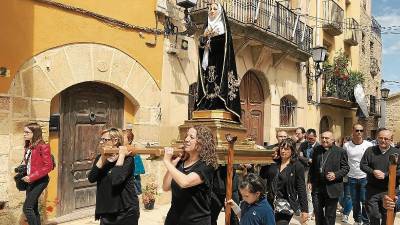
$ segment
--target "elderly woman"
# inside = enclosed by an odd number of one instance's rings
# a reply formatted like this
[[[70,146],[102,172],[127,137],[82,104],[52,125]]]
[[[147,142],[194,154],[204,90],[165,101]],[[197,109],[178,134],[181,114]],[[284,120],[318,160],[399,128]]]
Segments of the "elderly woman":
[[[301,212],[301,221],[304,222],[308,220],[308,209],[306,188],[304,172],[304,167],[297,158],[295,143],[292,139],[289,138],[284,140],[278,145],[277,156],[274,160],[276,161],[276,164],[272,165],[268,168],[267,175],[269,194],[269,201],[274,205],[275,215],[275,220],[277,225],[288,225],[294,213]],[[283,210],[280,206],[285,203],[291,208],[288,210]]]
[[[139,204],[137,195],[135,189],[133,170],[134,166],[134,159],[123,145],[123,135],[121,131],[115,128],[110,128],[101,133],[100,143],[101,147],[115,147],[119,148],[119,153],[115,154],[106,154],[98,155],[95,160],[92,168],[88,176],[88,180],[93,183],[97,182],[96,204],[95,215],[95,220],[100,219],[100,225],[137,225],[139,217]]]
[[[237,121],[240,119],[241,111],[239,89],[239,84],[236,67],[235,57],[231,33],[224,10],[220,3],[212,3],[209,7],[208,18],[206,24],[204,33],[200,39],[199,58],[199,68],[197,93],[195,106],[196,110],[203,110],[224,109],[232,113]]]
[[[210,208],[212,183],[214,170],[217,168],[217,158],[215,148],[214,138],[209,128],[202,126],[197,126],[189,129],[184,142],[184,151],[186,156],[184,159],[180,157],[173,158],[173,148],[165,148],[164,161],[167,171],[163,180],[163,191],[172,191],[172,196],[171,207],[168,213],[165,221],[165,225],[207,225],[211,224],[211,212]]]

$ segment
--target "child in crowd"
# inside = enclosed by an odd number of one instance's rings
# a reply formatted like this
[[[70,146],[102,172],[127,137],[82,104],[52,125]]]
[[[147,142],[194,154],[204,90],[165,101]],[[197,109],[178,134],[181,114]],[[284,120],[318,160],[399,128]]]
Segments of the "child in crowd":
[[[230,204],[233,210],[240,220],[240,225],[275,225],[275,217],[273,211],[266,198],[264,194],[266,189],[265,183],[262,178],[255,174],[251,173],[245,176],[239,185],[239,190],[242,196],[243,200],[239,207],[232,199],[228,200],[226,204]]]

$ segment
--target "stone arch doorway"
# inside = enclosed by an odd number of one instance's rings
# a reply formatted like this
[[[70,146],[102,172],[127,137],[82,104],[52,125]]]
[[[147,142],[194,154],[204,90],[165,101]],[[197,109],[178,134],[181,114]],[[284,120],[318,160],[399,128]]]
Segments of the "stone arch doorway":
[[[328,131],[332,131],[332,124],[331,119],[327,116],[323,116],[320,121],[320,134],[322,134],[324,132]]]
[[[103,84],[109,88],[114,87],[112,94],[117,90],[125,96],[125,102],[130,101],[134,110],[130,117],[134,116],[134,127],[138,130],[143,130],[153,135],[152,139],[157,139],[159,134],[160,120],[158,116],[160,111],[161,91],[151,74],[136,60],[118,49],[105,45],[93,43],[74,43],[47,50],[27,60],[20,68],[15,76],[8,92],[10,99],[11,116],[16,118],[15,126],[31,121],[39,122],[43,127],[44,131],[43,138],[52,145],[52,152],[56,159],[56,167],[50,174],[50,182],[43,202],[48,218],[65,215],[60,212],[68,212],[62,208],[64,204],[59,203],[61,196],[60,192],[61,188],[59,181],[64,175],[61,157],[63,153],[59,146],[63,145],[58,132],[49,132],[50,115],[54,108],[59,109],[57,102],[61,93],[77,84],[88,82],[95,82],[99,85]],[[10,198],[17,198],[18,203],[23,201],[23,196],[10,189]],[[23,137],[22,129],[10,130],[10,134],[16,137]],[[23,140],[18,140],[9,144],[12,148],[22,148]],[[10,158],[21,159],[21,151],[10,151]],[[139,139],[145,135],[141,132],[134,136]],[[124,120],[128,117],[125,111]],[[74,169],[79,168],[74,165]],[[20,162],[11,162],[15,164]]]
[[[242,117],[241,121],[243,125],[247,131],[247,136],[255,140],[257,145],[263,145],[264,116],[264,94],[262,86],[260,81],[255,73],[249,70],[243,77],[241,81],[240,88],[240,94],[242,113],[241,117]]]
[[[60,214],[64,215],[86,207],[94,206],[96,198],[96,184],[88,183],[87,176],[92,166],[95,157],[99,152],[98,145],[99,133],[107,127],[112,127],[123,128],[124,97],[122,93],[110,86],[94,82],[84,82],[68,88],[61,93],[61,121],[60,144],[59,148],[61,152],[60,156],[61,166],[61,175],[59,180]]]

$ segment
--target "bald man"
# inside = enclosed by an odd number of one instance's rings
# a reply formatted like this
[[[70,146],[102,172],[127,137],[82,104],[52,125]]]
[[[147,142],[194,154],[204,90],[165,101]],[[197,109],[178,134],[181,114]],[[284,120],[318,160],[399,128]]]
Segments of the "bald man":
[[[332,132],[328,131],[321,134],[320,143],[321,145],[315,147],[312,157],[312,160],[309,171],[309,181],[312,187],[312,194],[315,218],[316,225],[335,225],[337,203],[343,191],[343,178],[349,171],[348,159],[346,151],[339,147],[334,145],[334,138]]]
[[[391,146],[393,135],[391,131],[387,129],[382,129],[378,132],[377,137],[378,145],[371,147],[366,150],[360,163],[361,170],[367,174],[367,180],[366,207],[368,216],[370,221],[370,225],[386,225],[386,210],[383,206],[382,200],[385,194],[388,190],[388,178],[389,160],[389,156],[396,153],[400,155],[400,150]],[[400,164],[397,167],[397,182],[396,187],[398,187],[400,178]]]

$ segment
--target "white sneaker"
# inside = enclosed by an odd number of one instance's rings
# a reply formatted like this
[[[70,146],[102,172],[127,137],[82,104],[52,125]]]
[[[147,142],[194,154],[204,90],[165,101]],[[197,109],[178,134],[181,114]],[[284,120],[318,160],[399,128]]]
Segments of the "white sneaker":
[[[348,216],[347,215],[343,215],[341,221],[341,222],[348,223]]]

